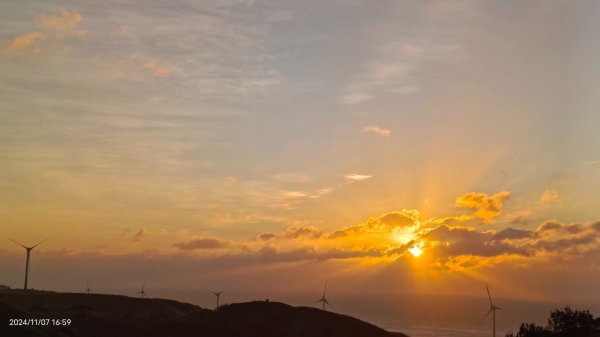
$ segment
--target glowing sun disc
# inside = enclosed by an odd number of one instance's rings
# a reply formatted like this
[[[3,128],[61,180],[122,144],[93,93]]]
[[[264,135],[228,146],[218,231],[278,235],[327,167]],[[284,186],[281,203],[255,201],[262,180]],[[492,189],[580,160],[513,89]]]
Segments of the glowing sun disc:
[[[424,251],[415,244],[413,247],[408,249],[409,252],[415,257],[419,257],[423,252]]]

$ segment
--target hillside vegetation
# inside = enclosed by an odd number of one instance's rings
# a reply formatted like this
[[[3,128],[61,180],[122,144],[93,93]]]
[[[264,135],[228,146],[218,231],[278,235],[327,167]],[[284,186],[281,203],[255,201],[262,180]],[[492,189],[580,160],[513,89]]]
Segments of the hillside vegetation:
[[[351,317],[308,307],[293,307],[282,303],[272,302],[256,302],[240,303],[223,306],[217,311],[205,309],[190,304],[161,299],[144,299],[113,295],[67,293],[9,290],[0,292],[0,318],[4,322],[0,327],[0,336],[30,337],[44,336],[77,337],[81,336],[92,337],[121,336],[136,337],[186,337],[190,336],[219,337],[402,337],[407,335],[387,331],[370,324]],[[71,318],[71,326],[8,326],[8,321],[13,318]]]

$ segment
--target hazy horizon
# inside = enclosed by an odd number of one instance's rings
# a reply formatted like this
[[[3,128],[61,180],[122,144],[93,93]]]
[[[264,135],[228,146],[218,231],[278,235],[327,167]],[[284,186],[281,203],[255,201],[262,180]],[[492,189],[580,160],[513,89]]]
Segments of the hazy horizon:
[[[437,294],[484,297],[486,281],[495,297],[577,305],[600,296],[600,136],[600,98],[595,91],[600,85],[599,2],[551,0],[509,1],[320,1],[220,0],[163,2],[158,0],[48,1],[0,1],[0,284],[23,285],[25,250],[8,239],[30,246],[49,238],[32,252],[29,285],[37,289],[83,291],[88,277],[93,289],[137,289],[147,274],[153,288],[171,291],[239,284],[245,293],[262,294],[266,288],[276,294],[318,293],[328,278],[334,293],[348,295],[373,288],[382,297],[404,294]]]

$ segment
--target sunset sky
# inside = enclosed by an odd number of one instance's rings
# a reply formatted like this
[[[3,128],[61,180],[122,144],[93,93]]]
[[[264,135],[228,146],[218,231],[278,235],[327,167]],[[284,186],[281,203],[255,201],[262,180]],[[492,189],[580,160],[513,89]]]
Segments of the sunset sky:
[[[320,289],[326,277],[346,294],[366,286],[380,293],[455,293],[485,296],[481,285],[488,281],[499,296],[544,300],[600,298],[600,135],[600,63],[600,1],[362,1],[358,0],[298,1],[223,0],[39,1],[0,1],[0,283],[22,286],[24,250],[7,239],[30,245],[49,238],[33,252],[30,284],[33,288],[80,291],[86,275],[105,291],[136,287],[145,274],[169,296],[169,289],[217,287],[232,283],[251,292],[268,289],[282,293]]]

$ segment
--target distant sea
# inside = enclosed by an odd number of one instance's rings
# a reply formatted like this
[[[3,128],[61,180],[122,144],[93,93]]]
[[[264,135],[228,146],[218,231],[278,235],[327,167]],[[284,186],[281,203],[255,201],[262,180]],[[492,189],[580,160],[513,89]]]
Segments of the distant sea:
[[[372,301],[368,300],[357,301],[352,299],[341,300],[339,304],[348,309],[344,313],[364,320],[391,331],[400,331],[412,337],[491,337],[492,325],[492,313],[482,322],[483,318],[489,309],[488,298],[450,296],[412,295],[399,300],[381,299]],[[498,298],[493,301],[503,310],[496,311],[496,331],[498,337],[502,337],[511,332],[517,332],[521,323],[526,322],[545,326],[552,310],[570,305],[572,309],[589,310],[596,315],[600,314],[600,304],[554,303],[541,303]]]

